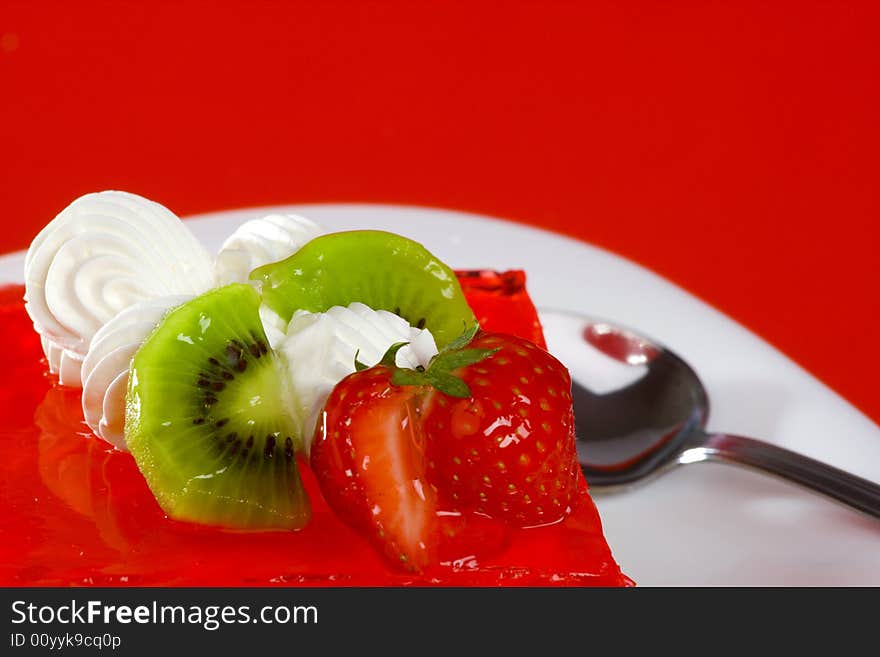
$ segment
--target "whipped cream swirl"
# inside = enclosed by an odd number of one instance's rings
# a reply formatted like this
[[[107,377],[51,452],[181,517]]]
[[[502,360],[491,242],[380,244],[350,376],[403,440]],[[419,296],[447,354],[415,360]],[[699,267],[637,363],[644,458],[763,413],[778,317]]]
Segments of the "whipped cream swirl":
[[[426,366],[438,350],[430,330],[414,328],[398,315],[382,310],[376,311],[361,303],[353,303],[346,307],[335,306],[322,313],[297,311],[292,318],[279,348],[287,363],[294,395],[300,406],[298,416],[304,418],[305,424],[302,428],[303,444],[308,454],[318,417],[328,396],[337,383],[353,372],[356,352],[359,361],[368,366],[376,365],[391,345],[398,342],[410,343],[397,352],[396,363],[402,367]]]
[[[178,294],[191,295],[207,291],[213,284],[210,255],[185,225],[162,205],[133,194],[116,191],[107,191],[85,195],[74,201],[49,223],[32,242],[25,259],[26,308],[45,344],[48,359],[60,372],[66,364],[71,375],[63,381],[68,385],[76,385],[72,363],[84,359],[94,333],[121,310],[140,300]]]
[[[297,251],[306,243],[323,232],[317,224],[307,218],[291,214],[273,214],[247,221],[240,226],[226,239],[218,253],[214,265],[214,273],[217,286],[236,282],[247,283],[250,272],[260,266],[285,259]]]
[[[127,450],[124,433],[125,403],[130,365],[135,353],[171,309],[189,300],[192,296],[168,296],[140,301],[122,310],[98,330],[93,337],[88,351],[82,362],[82,381],[83,385],[82,404],[85,421],[95,434],[121,450]]]
[[[67,386],[76,388],[81,386],[81,375],[82,359],[80,355],[66,351],[51,341],[45,336],[41,335],[41,345],[49,366],[50,372],[58,375],[60,384]]]

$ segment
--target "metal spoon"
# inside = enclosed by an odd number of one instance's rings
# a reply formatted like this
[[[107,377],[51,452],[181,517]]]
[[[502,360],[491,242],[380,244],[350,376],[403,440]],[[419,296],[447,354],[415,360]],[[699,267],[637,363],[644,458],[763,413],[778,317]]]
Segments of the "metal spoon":
[[[709,410],[709,401],[705,388],[694,370],[681,358],[658,343],[609,323],[558,311],[541,312],[542,320],[564,338],[553,350],[572,369],[573,381],[572,393],[577,432],[577,444],[579,460],[591,489],[597,491],[626,488],[667,471],[678,465],[706,461],[715,461],[747,466],[794,482],[880,519],[880,485],[800,454],[756,439],[720,433],[708,433],[705,428]]]

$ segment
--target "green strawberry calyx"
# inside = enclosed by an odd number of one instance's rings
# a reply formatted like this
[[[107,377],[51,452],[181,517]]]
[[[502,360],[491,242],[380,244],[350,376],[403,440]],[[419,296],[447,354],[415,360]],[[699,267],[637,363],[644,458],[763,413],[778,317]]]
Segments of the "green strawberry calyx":
[[[396,363],[396,354],[408,342],[399,342],[390,346],[378,364],[392,370],[391,383],[396,386],[429,386],[449,396],[459,398],[471,398],[471,390],[467,383],[452,373],[460,368],[475,364],[492,356],[498,349],[479,349],[467,348],[479,329],[478,325],[473,325],[452,341],[430,360],[427,368],[420,366],[414,369],[398,367]],[[355,370],[361,371],[369,367],[358,361],[356,353],[355,358]]]

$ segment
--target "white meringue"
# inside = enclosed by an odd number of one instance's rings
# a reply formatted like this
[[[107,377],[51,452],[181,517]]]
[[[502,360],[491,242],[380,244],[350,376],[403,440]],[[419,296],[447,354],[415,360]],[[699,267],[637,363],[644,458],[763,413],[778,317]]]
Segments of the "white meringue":
[[[218,286],[236,282],[248,282],[248,276],[252,270],[260,266],[285,259],[294,253],[313,238],[323,233],[322,229],[309,219],[294,214],[273,214],[245,222],[224,242],[215,260],[214,267],[215,282]]]
[[[125,401],[131,360],[138,349],[171,309],[189,300],[191,296],[169,296],[141,301],[125,308],[105,324],[95,333],[88,351],[82,363],[82,377],[83,385],[82,404],[85,420],[94,433],[121,450],[127,450],[124,433]]]
[[[384,310],[376,311],[361,303],[353,303],[346,307],[336,306],[322,313],[299,311],[295,313],[280,344],[280,351],[287,363],[293,394],[300,406],[298,416],[306,419],[302,428],[303,444],[308,454],[317,418],[328,396],[337,383],[355,370],[355,353],[360,362],[368,366],[376,365],[391,345],[398,342],[410,343],[397,352],[396,363],[402,367],[426,366],[438,350],[430,330],[414,328],[399,316]]]
[[[213,283],[210,255],[184,224],[162,205],[131,193],[106,191],[86,195],[75,200],[48,224],[32,242],[25,259],[26,308],[43,342],[50,368],[59,373],[65,385],[81,385],[77,370],[86,354],[93,336],[110,319],[123,309],[141,300],[172,295],[195,295],[210,289]]]
[[[44,336],[41,336],[41,344],[48,363],[50,372],[59,376],[59,382],[63,385],[73,387],[81,387],[81,374],[82,358],[75,354],[66,351],[52,342]]]

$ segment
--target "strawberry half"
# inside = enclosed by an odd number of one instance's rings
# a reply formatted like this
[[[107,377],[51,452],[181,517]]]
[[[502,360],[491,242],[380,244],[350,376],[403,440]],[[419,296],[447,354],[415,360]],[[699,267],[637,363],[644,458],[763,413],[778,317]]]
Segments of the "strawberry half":
[[[389,562],[417,573],[434,564],[468,554],[496,549],[506,541],[504,522],[523,527],[555,523],[569,514],[576,498],[580,472],[576,456],[569,373],[561,363],[530,341],[508,335],[477,332],[476,326],[436,354],[427,368],[407,369],[394,365],[396,352],[404,343],[394,344],[376,367],[359,369],[341,381],[328,397],[311,449],[311,465],[326,501],[342,519],[371,538]]]
[[[504,334],[479,333],[469,345],[470,351],[491,353],[486,359],[456,369],[449,374],[465,384],[470,394],[453,396],[438,391],[423,414],[424,431],[427,437],[428,477],[454,509],[480,513],[524,527],[556,523],[567,516],[576,500],[580,472],[576,452],[570,376],[565,366],[551,355],[528,340]]]
[[[437,539],[436,490],[425,480],[424,437],[419,417],[423,391],[416,387],[393,385],[394,357],[402,343],[391,348],[379,365],[353,373],[338,383],[327,400],[311,449],[310,463],[326,501],[342,519],[371,538],[388,560],[404,569],[418,572],[436,561]]]

